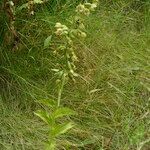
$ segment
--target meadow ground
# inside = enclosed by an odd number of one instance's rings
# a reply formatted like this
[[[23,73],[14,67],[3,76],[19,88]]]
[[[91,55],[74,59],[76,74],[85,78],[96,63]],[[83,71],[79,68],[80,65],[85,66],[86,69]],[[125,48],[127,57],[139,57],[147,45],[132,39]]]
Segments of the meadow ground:
[[[62,136],[58,139],[58,149],[75,150],[149,150],[150,144],[150,69],[150,16],[150,12],[142,10],[142,12],[120,5],[116,5],[111,7],[104,6],[100,6],[99,9],[86,20],[87,34],[88,35],[85,41],[76,41],[77,51],[80,60],[77,65],[77,70],[82,77],[76,78],[76,83],[69,82],[65,87],[63,95],[62,104],[76,111],[77,115],[70,118],[75,122],[76,126],[66,134]],[[44,39],[52,33],[55,22],[64,22],[68,16],[73,15],[71,11],[64,11],[59,14],[51,16],[48,12],[42,10],[37,13],[35,17],[31,19],[23,19],[22,15],[18,20],[19,32],[22,41],[21,50],[14,53],[1,47],[1,56],[2,60],[1,71],[1,87],[0,112],[0,150],[39,150],[43,149],[43,144],[47,137],[47,126],[32,113],[40,107],[35,101],[45,98],[55,98],[56,89],[55,80],[51,71],[55,64],[55,60],[51,55],[51,50],[44,50],[43,45]]]

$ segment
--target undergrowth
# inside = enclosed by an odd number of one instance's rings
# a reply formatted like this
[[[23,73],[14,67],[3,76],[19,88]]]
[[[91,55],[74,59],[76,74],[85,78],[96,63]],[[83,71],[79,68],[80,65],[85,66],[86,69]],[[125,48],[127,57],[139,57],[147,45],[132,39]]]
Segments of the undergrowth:
[[[150,14],[149,10],[150,4],[148,0],[132,1],[106,1],[102,0],[97,11],[86,20],[87,38],[83,43],[81,40],[76,39],[77,53],[79,60],[76,71],[80,74],[80,78],[77,79],[75,83],[66,83],[61,101],[63,105],[70,108],[78,113],[78,115],[72,116],[70,120],[76,123],[76,126],[65,135],[61,135],[58,139],[59,144],[58,149],[89,150],[149,150],[150,142],[150,93],[149,68],[150,60],[149,39],[150,35],[149,18]],[[36,6],[34,16],[28,16],[25,9],[23,15],[17,13],[16,24],[20,39],[19,48],[15,53],[11,51],[10,39],[7,39],[4,35],[4,31],[8,31],[8,24],[4,20],[1,30],[0,60],[1,64],[0,68],[1,72],[0,77],[1,94],[0,103],[0,149],[34,150],[41,150],[47,139],[48,127],[34,116],[33,112],[44,107],[35,102],[41,99],[57,99],[57,87],[55,81],[56,80],[51,69],[56,68],[55,57],[50,54],[53,52],[54,45],[49,49],[43,48],[43,42],[45,38],[52,34],[54,30],[55,23],[60,22],[69,26],[69,16],[74,15],[72,10],[78,3],[63,1],[63,4],[53,2],[49,5],[43,4],[42,7]],[[55,41],[55,45],[60,44]],[[64,118],[62,122],[67,121]],[[52,11],[51,6],[54,6]]]

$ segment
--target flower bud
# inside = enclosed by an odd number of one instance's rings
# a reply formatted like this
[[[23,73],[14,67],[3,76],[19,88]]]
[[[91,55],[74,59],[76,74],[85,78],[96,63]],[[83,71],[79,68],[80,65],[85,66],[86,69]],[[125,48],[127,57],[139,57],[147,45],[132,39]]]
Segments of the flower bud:
[[[97,6],[94,2],[93,4],[91,4],[90,10],[93,11],[94,11]]]
[[[61,28],[62,26],[62,24],[58,22],[59,23],[56,23],[55,27],[57,28]]]
[[[85,36],[87,36],[85,32],[81,32],[80,35],[80,37],[85,38],[87,37]]]
[[[79,26],[80,29],[85,29],[85,27],[83,23],[80,23]]]
[[[60,35],[62,35],[63,31],[63,29],[59,28],[58,28],[55,33],[55,34],[59,36]]]

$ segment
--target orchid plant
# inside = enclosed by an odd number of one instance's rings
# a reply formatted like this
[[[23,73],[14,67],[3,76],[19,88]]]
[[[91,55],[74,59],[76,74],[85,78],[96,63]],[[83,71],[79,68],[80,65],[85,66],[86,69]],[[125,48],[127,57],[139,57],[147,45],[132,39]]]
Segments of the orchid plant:
[[[35,114],[48,124],[49,128],[49,136],[46,148],[48,150],[53,150],[56,148],[57,144],[56,142],[58,137],[62,134],[66,133],[69,129],[70,129],[75,126],[72,122],[64,123],[59,123],[59,119],[63,117],[69,116],[75,114],[75,112],[68,108],[62,106],[61,103],[62,96],[63,90],[65,85],[69,79],[75,81],[75,77],[78,77],[78,74],[76,72],[76,62],[79,61],[75,51],[76,47],[74,43],[75,39],[78,38],[84,39],[87,36],[85,32],[84,18],[85,16],[89,16],[92,11],[94,11],[98,4],[98,0],[93,0],[93,3],[88,3],[80,4],[77,6],[75,11],[76,13],[72,22],[71,21],[71,26],[76,27],[74,28],[70,28],[65,25],[58,22],[55,25],[55,30],[54,34],[56,38],[57,36],[61,41],[59,45],[57,45],[57,47],[53,52],[53,53],[57,59],[58,57],[59,62],[57,66],[59,66],[57,68],[53,68],[52,71],[54,71],[57,76],[58,91],[57,102],[54,100],[45,100],[39,101],[43,104],[50,108],[47,110],[40,110],[35,113]],[[44,43],[44,47],[47,48],[49,47],[51,42],[52,37],[51,35],[45,39]]]

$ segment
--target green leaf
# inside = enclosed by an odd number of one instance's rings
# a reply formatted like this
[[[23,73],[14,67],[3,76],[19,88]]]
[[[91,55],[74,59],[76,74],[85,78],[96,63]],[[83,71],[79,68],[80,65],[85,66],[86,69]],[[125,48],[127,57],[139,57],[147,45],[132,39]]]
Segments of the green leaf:
[[[45,111],[41,110],[39,110],[36,112],[33,113],[40,118],[45,122],[50,125],[52,124],[52,119],[50,115]]]
[[[51,142],[46,143],[46,147],[45,150],[55,150],[56,144],[56,142],[55,141],[51,141]]]
[[[68,130],[74,127],[74,124],[71,122],[63,124],[59,125],[56,125],[52,131],[52,136],[56,137],[67,132]]]
[[[51,43],[52,35],[51,35],[47,37],[44,42],[44,48],[48,48],[49,47]]]
[[[51,108],[53,108],[57,106],[57,104],[55,100],[51,99],[44,99],[37,102],[40,103]]]
[[[55,111],[54,111],[52,115],[55,119],[58,118],[65,116],[75,115],[75,111],[72,110],[68,108],[62,107],[64,108],[59,108]]]

